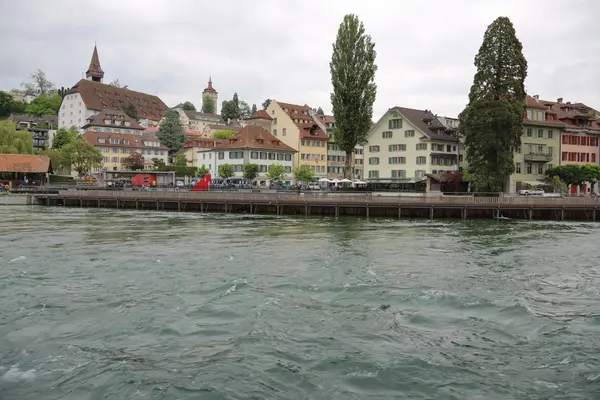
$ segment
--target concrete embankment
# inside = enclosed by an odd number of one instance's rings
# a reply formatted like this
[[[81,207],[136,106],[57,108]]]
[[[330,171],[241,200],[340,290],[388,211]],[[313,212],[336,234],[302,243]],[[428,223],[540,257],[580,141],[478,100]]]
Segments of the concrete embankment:
[[[28,195],[0,195],[0,205],[29,205],[33,204],[33,201],[32,196]]]

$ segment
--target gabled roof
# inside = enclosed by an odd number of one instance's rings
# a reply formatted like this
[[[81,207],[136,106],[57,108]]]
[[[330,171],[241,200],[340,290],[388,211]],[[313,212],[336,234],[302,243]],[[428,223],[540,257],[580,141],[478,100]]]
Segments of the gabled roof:
[[[168,150],[168,148],[160,143],[160,142],[155,136],[147,135],[142,136],[125,133],[101,132],[88,131],[83,134],[83,139],[92,145],[98,147],[114,147],[136,149],[153,149]],[[160,146],[147,146],[144,142],[158,142]],[[120,143],[116,144],[110,143],[111,138],[120,139]],[[104,143],[103,143],[98,139],[104,139]]]
[[[249,120],[258,119],[268,120],[271,121],[272,119],[272,117],[264,110],[257,110],[249,119],[248,117]]]
[[[227,140],[217,140],[205,138],[202,139],[193,139],[186,141],[182,147],[183,148],[185,149],[198,147],[199,148],[212,148],[217,146],[217,144]]]
[[[20,122],[24,122],[37,123],[46,122],[52,126],[57,126],[58,122],[58,115],[46,115],[38,116],[26,114],[11,114],[8,118],[8,120],[19,123]]]
[[[119,88],[99,82],[82,79],[66,93],[69,94],[80,93],[87,108],[100,111],[107,108],[122,110],[124,106],[130,103],[134,105],[140,118],[149,119],[155,121],[159,121],[163,116],[168,107],[161,99],[156,96],[123,88]]]
[[[301,138],[305,139],[322,140],[329,140],[328,136],[314,121],[309,112],[310,108],[306,105],[302,106],[293,104],[280,102],[275,100],[277,103],[289,117],[299,129]]]
[[[296,152],[296,150],[280,141],[279,139],[261,127],[254,125],[248,125],[226,140],[216,141],[216,149],[248,149],[271,150],[287,152]]]
[[[0,154],[0,172],[27,173],[52,173],[51,161],[49,157],[44,155],[40,156],[34,155],[12,154]]]
[[[541,104],[545,105],[548,113],[557,115],[557,116],[563,127],[571,127],[581,129],[587,129],[595,131],[600,131],[600,118],[595,118],[590,115],[588,120],[591,122],[590,126],[581,127],[578,125],[571,124],[571,119],[577,119],[577,117],[583,114],[590,114],[590,111],[594,111],[597,115],[598,112],[585,104],[580,102],[574,103],[566,103],[554,101],[540,100]],[[551,121],[555,123],[559,121]]]
[[[114,109],[104,109],[99,114],[88,117],[88,123],[81,128],[85,129],[93,126],[97,126],[138,130],[144,130],[144,128],[136,121],[120,110]],[[111,122],[106,123],[107,119]],[[129,122],[129,126],[125,125]]]
[[[200,120],[210,120],[215,119],[220,120],[221,116],[217,114],[211,114],[203,113],[198,111],[190,110],[182,110],[189,119]]]
[[[434,114],[429,110],[419,110],[395,106],[388,111],[397,111],[402,115],[414,126],[427,136],[429,139],[434,140],[456,142],[459,140],[457,136],[448,132],[448,128],[438,120]]]
[[[525,102],[526,106],[532,108],[542,109],[546,109],[546,105],[545,107],[538,99],[533,97],[529,95],[526,95]]]

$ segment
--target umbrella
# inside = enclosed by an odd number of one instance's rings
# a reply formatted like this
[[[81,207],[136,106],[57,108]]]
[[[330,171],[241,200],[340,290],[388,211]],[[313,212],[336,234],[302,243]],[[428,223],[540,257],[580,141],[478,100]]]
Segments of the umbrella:
[[[353,183],[360,185],[365,184],[366,184],[368,183],[360,180],[358,180]]]
[[[336,178],[332,180],[329,182],[335,183],[339,183],[340,181],[340,180]]]
[[[339,182],[344,183],[352,183],[352,181],[346,178],[343,179]]]
[[[332,182],[327,178],[325,177],[318,180],[320,182]]]

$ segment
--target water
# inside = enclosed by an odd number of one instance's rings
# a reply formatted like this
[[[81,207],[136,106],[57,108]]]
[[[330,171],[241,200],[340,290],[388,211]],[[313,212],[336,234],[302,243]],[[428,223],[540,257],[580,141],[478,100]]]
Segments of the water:
[[[0,399],[523,399],[596,399],[600,392],[600,296],[599,225],[583,223],[418,222],[376,219],[290,218],[280,217],[21,207],[0,207]]]

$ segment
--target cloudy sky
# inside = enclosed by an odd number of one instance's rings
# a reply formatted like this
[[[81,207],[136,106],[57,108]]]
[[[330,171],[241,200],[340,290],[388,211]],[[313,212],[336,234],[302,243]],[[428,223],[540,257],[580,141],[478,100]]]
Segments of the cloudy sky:
[[[487,26],[498,16],[507,16],[513,21],[529,64],[527,91],[550,101],[562,96],[567,101],[579,101],[600,109],[600,0],[493,1],[469,0],[424,0],[419,2],[382,0],[305,0],[298,2],[283,0],[226,0],[214,1],[192,0],[22,0],[16,1],[0,0],[3,11],[0,16],[0,55],[0,91],[15,88],[36,69],[42,69],[57,86],[71,87],[87,68],[96,41],[107,83],[115,79],[135,90],[157,94],[170,106],[188,100],[200,106],[201,94],[211,73],[220,102],[238,92],[240,99],[259,105],[267,98],[331,110],[329,65],[332,43],[344,14],[356,13],[376,43],[378,71],[376,77],[378,88],[374,120],[394,105],[431,110],[440,115],[456,116],[464,107],[474,72],[473,61]]]

